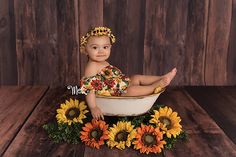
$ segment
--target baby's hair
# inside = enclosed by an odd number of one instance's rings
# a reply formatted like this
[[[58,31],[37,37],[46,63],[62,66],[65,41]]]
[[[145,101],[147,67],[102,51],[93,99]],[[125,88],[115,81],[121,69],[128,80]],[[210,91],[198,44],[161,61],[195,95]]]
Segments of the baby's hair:
[[[108,36],[110,38],[111,44],[114,44],[116,40],[114,35],[112,33],[110,28],[106,27],[96,27],[90,30],[90,31],[85,34],[87,35],[82,36],[80,40],[80,52],[83,53],[85,52],[85,47],[88,41],[89,37],[94,36]]]

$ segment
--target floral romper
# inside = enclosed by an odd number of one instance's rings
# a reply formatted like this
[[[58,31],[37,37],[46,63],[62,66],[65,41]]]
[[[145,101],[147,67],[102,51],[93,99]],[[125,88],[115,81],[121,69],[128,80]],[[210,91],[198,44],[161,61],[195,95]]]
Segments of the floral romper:
[[[99,95],[114,96],[119,96],[123,93],[125,93],[130,81],[130,78],[129,78],[123,74],[122,73],[117,67],[111,65],[107,65],[109,66],[104,67],[99,73],[94,76],[87,77],[83,77],[80,81],[80,93],[83,94],[87,95],[90,91],[94,91],[96,95],[97,94]]]

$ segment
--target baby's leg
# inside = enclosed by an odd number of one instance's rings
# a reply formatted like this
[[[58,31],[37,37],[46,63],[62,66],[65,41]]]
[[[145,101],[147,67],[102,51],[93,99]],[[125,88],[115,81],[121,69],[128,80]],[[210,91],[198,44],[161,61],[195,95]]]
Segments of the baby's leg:
[[[162,86],[167,86],[174,77],[175,76],[177,71],[175,67],[174,69],[173,69],[168,73],[162,76],[158,76],[144,75],[135,75],[131,77],[131,81],[130,85],[141,85],[145,86],[153,84],[157,81],[160,81],[160,84],[162,84]]]
[[[156,82],[157,81],[161,80],[162,77],[160,76],[142,75],[133,75],[131,78],[130,77],[131,81],[130,85],[134,85],[138,86],[136,85],[141,85],[145,86],[150,85]]]
[[[132,82],[132,78],[131,80],[131,84],[128,86],[127,90],[127,93],[122,94],[122,96],[139,96],[148,95],[153,93],[156,87],[160,87],[163,88],[170,84],[171,80],[175,77],[177,71],[175,67],[172,71],[162,76],[151,84],[149,85],[143,85],[149,81],[147,81],[143,80],[143,82],[137,82],[141,80],[137,79],[136,82]],[[156,76],[150,77],[151,76],[146,76],[146,78],[150,81],[149,82],[153,81],[152,79],[156,78],[159,76],[155,77]],[[144,75],[140,75],[141,77],[139,78],[145,78]],[[141,83],[146,82],[143,84]]]
[[[161,81],[157,81],[153,83],[153,84],[145,86],[136,85],[132,85],[128,86],[126,90],[128,92],[121,95],[123,96],[142,96],[152,94],[154,92],[155,88],[159,86],[160,82]]]
[[[168,73],[162,76],[162,78],[159,82],[159,87],[163,88],[169,85],[172,80],[175,76],[177,72],[177,69],[175,68],[173,69],[171,69],[173,70]]]

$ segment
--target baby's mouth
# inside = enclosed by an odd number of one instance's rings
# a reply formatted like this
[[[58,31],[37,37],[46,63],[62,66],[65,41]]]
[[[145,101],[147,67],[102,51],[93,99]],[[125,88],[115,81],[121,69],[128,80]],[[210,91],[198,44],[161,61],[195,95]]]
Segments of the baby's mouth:
[[[105,57],[107,55],[97,55],[97,57]]]

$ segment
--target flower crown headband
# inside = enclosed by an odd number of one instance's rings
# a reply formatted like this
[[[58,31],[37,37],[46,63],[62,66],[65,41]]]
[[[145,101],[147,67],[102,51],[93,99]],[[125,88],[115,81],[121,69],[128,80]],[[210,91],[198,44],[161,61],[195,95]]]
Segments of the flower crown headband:
[[[110,28],[106,27],[96,27],[94,28],[87,33],[86,34],[86,35],[81,37],[80,42],[80,51],[83,52],[86,44],[88,41],[89,37],[94,36],[108,36],[110,39],[112,44],[114,44],[116,40],[114,35],[112,33]]]

